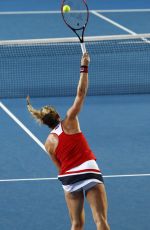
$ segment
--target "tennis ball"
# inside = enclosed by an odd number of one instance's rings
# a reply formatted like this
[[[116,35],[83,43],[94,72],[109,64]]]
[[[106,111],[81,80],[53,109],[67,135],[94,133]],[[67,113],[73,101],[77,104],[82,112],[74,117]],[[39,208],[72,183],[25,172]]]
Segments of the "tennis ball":
[[[63,12],[66,13],[70,12],[71,9],[69,5],[64,5],[63,8]]]

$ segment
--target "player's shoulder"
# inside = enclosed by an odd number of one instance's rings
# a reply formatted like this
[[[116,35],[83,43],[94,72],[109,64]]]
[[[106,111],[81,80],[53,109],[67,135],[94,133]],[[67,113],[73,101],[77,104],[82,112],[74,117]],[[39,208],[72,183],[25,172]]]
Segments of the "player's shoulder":
[[[73,123],[78,123],[79,121],[77,116],[74,118],[70,118],[70,117],[66,115],[67,116],[63,119],[61,123],[62,127],[65,127]]]
[[[51,149],[54,149],[52,148],[58,144],[58,136],[56,134],[52,133],[50,133],[47,138],[45,142],[45,147],[48,152],[50,152]]]
[[[62,128],[65,133],[70,133],[79,132],[80,130],[80,126],[79,121],[77,115],[76,117],[77,118],[71,119],[67,117],[62,121]]]

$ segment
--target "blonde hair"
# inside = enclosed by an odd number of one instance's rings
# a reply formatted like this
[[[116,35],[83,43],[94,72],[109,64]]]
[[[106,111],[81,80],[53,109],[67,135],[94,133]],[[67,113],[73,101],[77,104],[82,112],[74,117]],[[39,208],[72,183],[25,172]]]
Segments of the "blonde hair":
[[[28,104],[27,106],[28,110],[34,119],[40,123],[42,123],[42,119],[44,115],[41,111],[42,110],[37,110],[32,107],[31,104]]]
[[[41,124],[45,124],[49,126],[50,128],[54,128],[59,122],[59,116],[54,107],[50,106],[45,106],[38,110],[33,108],[30,102],[29,97],[27,97],[27,106],[28,110],[32,116],[37,122]]]

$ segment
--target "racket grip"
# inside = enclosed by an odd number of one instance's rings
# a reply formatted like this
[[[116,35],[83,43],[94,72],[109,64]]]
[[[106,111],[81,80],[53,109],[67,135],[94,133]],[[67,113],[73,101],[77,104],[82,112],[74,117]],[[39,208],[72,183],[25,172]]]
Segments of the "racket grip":
[[[86,53],[86,49],[85,44],[84,42],[79,44],[81,44],[82,53],[85,54]]]

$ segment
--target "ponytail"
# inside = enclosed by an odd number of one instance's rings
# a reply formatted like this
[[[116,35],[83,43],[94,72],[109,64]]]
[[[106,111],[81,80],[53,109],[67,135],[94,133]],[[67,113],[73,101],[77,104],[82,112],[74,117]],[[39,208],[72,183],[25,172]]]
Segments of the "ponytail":
[[[37,110],[33,108],[30,102],[30,99],[28,95],[27,100],[27,108],[30,113],[34,119],[40,123],[44,123],[42,122],[43,116],[43,115],[41,111],[42,110]]]
[[[29,95],[27,98],[27,108],[30,113],[35,120],[39,123],[47,125],[50,128],[54,128],[59,124],[60,120],[59,114],[58,114],[54,108],[55,107],[49,106],[44,106],[42,109],[38,110],[34,109],[31,104],[30,101]]]

